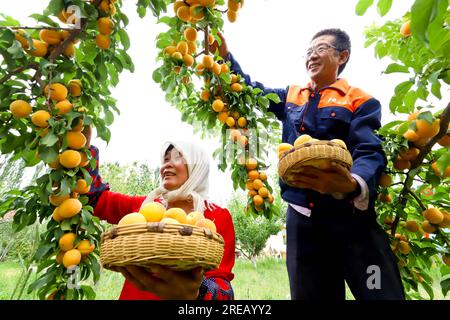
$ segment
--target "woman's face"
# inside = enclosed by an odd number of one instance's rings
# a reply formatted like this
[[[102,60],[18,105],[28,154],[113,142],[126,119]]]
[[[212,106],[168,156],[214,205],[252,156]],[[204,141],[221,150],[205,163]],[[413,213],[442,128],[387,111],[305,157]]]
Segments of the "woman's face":
[[[179,151],[173,148],[167,151],[164,157],[164,161],[160,171],[163,187],[168,190],[173,190],[177,189],[187,181],[188,177],[188,168],[185,160]]]

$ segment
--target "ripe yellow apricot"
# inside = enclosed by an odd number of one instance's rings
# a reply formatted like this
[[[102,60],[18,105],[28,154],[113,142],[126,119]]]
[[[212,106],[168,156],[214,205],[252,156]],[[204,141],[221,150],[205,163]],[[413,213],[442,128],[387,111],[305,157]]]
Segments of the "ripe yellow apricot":
[[[78,266],[81,261],[82,256],[79,250],[75,249],[73,249],[66,252],[63,257],[63,265],[67,268],[74,266]]]
[[[90,189],[90,185],[87,184],[86,180],[82,179],[78,179],[76,182],[76,186],[74,190],[73,191],[80,194],[84,194],[88,193]]]
[[[31,119],[33,124],[37,126],[37,127],[44,128],[48,127],[48,121],[51,117],[50,113],[44,110],[38,110],[32,115]]]
[[[222,101],[218,99],[217,99],[213,102],[212,107],[212,109],[216,112],[220,112],[224,109],[224,105],[223,101]]]
[[[118,223],[118,226],[131,225],[131,224],[142,223],[146,223],[147,221],[143,214],[142,214],[138,212],[134,212],[126,215],[123,217],[121,219]]]
[[[66,150],[60,154],[59,158],[60,164],[66,168],[70,168],[68,169],[74,168],[80,165],[82,158],[81,160],[81,155],[78,151],[74,150]]]
[[[95,42],[96,44],[100,49],[105,50],[109,49],[110,45],[111,45],[111,41],[109,37],[109,36],[102,34],[98,34],[95,38]]]
[[[63,235],[62,235],[58,242],[59,246],[59,247],[62,251],[66,251],[70,250],[74,248],[74,243],[77,237],[78,236],[74,233],[70,232]]]
[[[411,34],[411,28],[410,26],[411,22],[412,21],[408,20],[401,26],[400,30],[400,34],[405,38],[410,36]]]
[[[233,127],[235,124],[235,119],[233,117],[229,117],[226,119],[226,123],[229,127]]]
[[[190,7],[184,4],[182,5],[180,5],[176,12],[177,17],[181,20],[185,22],[189,22],[191,19]]]
[[[179,208],[171,208],[167,210],[164,215],[164,218],[171,218],[177,220],[179,223],[184,224],[186,223],[187,219],[187,215],[185,211],[183,209]]]
[[[423,216],[423,217],[431,223],[434,224],[439,224],[444,220],[444,216],[440,210],[436,208],[432,207],[431,207],[422,212]]]
[[[98,19],[97,22],[98,29],[100,33],[106,35],[110,35],[113,31],[114,26],[114,22],[108,17],[102,17]]]
[[[379,181],[379,185],[384,188],[391,186],[392,182],[392,177],[390,175],[383,173],[380,177]]]
[[[195,225],[198,227],[201,227],[209,229],[214,232],[217,232],[216,226],[212,220],[205,218],[200,218],[196,223]]]
[[[304,135],[301,135],[296,139],[294,143],[294,147],[297,147],[304,143],[309,142],[312,138],[311,136],[307,134],[302,134]],[[286,146],[285,146],[286,148],[288,147]],[[280,150],[277,151],[280,152]]]
[[[347,149],[347,147],[344,141],[340,139],[333,139],[329,141],[335,143],[339,145],[345,149]]]
[[[49,201],[52,205],[56,206],[60,206],[64,201],[70,198],[70,195],[64,195],[60,196],[56,195],[50,195],[49,197]]]
[[[418,232],[419,230],[419,226],[417,222],[412,220],[408,221],[407,221],[405,226],[408,231],[413,232]]]
[[[77,79],[73,79],[69,81],[68,85],[70,94],[74,97],[79,97],[82,93],[82,85],[81,80]]]
[[[145,218],[147,222],[159,222],[164,216],[166,212],[166,208],[160,203],[156,202],[152,202],[144,205],[139,211]]]
[[[231,131],[229,137],[231,141],[236,142],[240,139],[241,135],[240,131],[238,130],[234,129],[232,130]]]
[[[86,144],[87,140],[83,133],[82,133],[78,131],[69,131],[66,135],[68,147],[77,150],[83,148]]]
[[[177,14],[178,9],[183,6],[186,6],[186,3],[183,1],[175,1],[173,5],[174,13]]]
[[[53,45],[59,45],[62,39],[60,31],[51,29],[42,29],[39,34],[40,39],[48,44]]]
[[[189,54],[193,54],[196,53],[197,49],[197,46],[195,42],[187,41],[188,47],[188,52]]]
[[[164,218],[160,221],[161,223],[174,224],[179,224],[181,223],[177,220],[173,218],[169,218],[168,217]]]
[[[92,252],[93,252],[95,248],[95,244],[91,243],[89,240],[85,239],[83,240],[81,240],[77,246],[76,249],[79,250],[82,256],[88,255]]]
[[[40,40],[34,39],[32,40],[33,48],[30,48],[26,49],[26,52],[30,55],[36,57],[43,57],[47,55],[48,51],[48,43],[45,42]]]
[[[44,91],[45,96],[47,97],[50,90],[50,97],[52,100],[61,101],[66,99],[68,94],[68,90],[63,84],[59,83],[53,83],[45,86]]]
[[[225,124],[229,116],[229,113],[227,112],[220,112],[218,115],[218,119],[221,123]]]
[[[209,101],[210,97],[210,92],[207,90],[203,90],[200,95],[200,99],[204,101]]]
[[[204,55],[203,58],[203,66],[208,69],[211,69],[213,67],[214,61],[213,57],[208,55]]]
[[[28,49],[29,47],[29,43],[26,37],[23,36],[26,35],[26,31],[22,29],[17,29],[15,33],[15,39],[19,41],[21,44],[23,49]]]
[[[189,67],[193,65],[194,63],[194,58],[189,54],[185,54],[183,57],[183,61],[186,66]]]
[[[236,92],[241,92],[243,90],[243,86],[239,83],[232,83],[230,87],[231,91]]]
[[[245,117],[240,117],[237,122],[239,127],[243,128],[247,126],[247,121]]]
[[[31,114],[32,110],[32,109],[31,105],[27,102],[23,100],[16,100],[11,103],[9,108],[11,112],[15,118],[22,118],[27,117]]]
[[[254,181],[253,179],[253,186],[255,190],[259,190],[260,189],[264,186],[263,182],[259,179],[255,179]]]
[[[184,37],[187,41],[196,41],[197,37],[197,30],[195,28],[189,27],[185,29],[183,33]]]
[[[219,76],[221,71],[221,66],[216,62],[214,62],[212,67],[211,70],[215,76]]]
[[[52,217],[53,219],[58,222],[61,222],[64,218],[60,216],[59,212],[59,208],[57,207],[53,210]]]
[[[229,9],[227,12],[227,17],[229,21],[229,22],[234,23],[237,19],[237,12]]]
[[[193,211],[188,214],[187,217],[186,223],[190,225],[196,225],[197,222],[201,219],[205,218],[203,213],[198,211]]]
[[[61,217],[66,218],[70,218],[76,215],[81,211],[82,207],[82,203],[77,199],[73,198],[69,198],[69,199],[64,200],[59,207],[58,213],[59,213]]]
[[[69,112],[73,109],[73,105],[69,100],[65,99],[66,100],[59,101],[55,106],[55,110],[57,110],[57,114],[60,115],[62,115]]]
[[[194,23],[203,19],[204,17],[203,7],[199,5],[193,5],[190,7],[190,11],[191,21],[192,19]]]

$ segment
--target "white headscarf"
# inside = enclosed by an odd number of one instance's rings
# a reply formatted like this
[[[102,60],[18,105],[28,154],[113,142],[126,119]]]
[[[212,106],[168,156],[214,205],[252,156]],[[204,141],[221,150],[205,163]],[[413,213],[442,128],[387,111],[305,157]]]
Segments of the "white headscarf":
[[[166,189],[162,185],[150,192],[141,207],[147,203],[151,202],[162,197],[164,204],[177,200],[182,200],[193,201],[194,211],[204,212],[206,208],[211,209],[211,204],[208,200],[209,184],[209,158],[206,152],[199,146],[190,142],[180,141],[173,142],[169,141],[164,143],[161,152],[161,163],[164,163],[165,153],[171,144],[177,151],[179,151],[185,160],[188,168],[188,179],[177,189],[170,191]]]

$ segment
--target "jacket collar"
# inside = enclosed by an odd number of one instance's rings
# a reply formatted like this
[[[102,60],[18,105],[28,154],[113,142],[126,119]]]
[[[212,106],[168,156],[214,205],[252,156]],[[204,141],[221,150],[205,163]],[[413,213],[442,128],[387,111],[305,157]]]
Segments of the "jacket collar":
[[[347,81],[345,79],[341,78],[338,79],[338,80],[329,86],[321,89],[321,90],[318,91],[321,92],[328,89],[333,89],[339,91],[341,94],[346,95],[350,88]],[[311,92],[315,92],[313,91],[311,82],[301,89],[301,91],[305,90],[309,90]]]

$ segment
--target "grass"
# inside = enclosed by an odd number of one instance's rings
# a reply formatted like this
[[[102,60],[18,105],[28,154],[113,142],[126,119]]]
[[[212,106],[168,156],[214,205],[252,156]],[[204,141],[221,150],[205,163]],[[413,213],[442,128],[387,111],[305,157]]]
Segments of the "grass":
[[[235,299],[240,300],[290,300],[289,285],[285,260],[272,258],[262,258],[257,260],[256,267],[249,261],[244,259],[237,259],[233,270],[235,277],[232,282],[235,294]],[[115,300],[119,297],[124,281],[122,275],[108,270],[103,270],[100,280],[95,286],[96,299],[101,300]],[[9,300],[22,271],[22,268],[18,262],[10,261],[0,262],[0,300]],[[438,281],[434,282],[435,300],[445,299],[442,295]],[[26,289],[21,299],[37,299],[34,294],[27,294]],[[347,299],[352,300],[353,296],[347,287]],[[30,279],[29,284],[35,279],[34,273]],[[427,297],[425,291],[421,290],[422,296]]]

